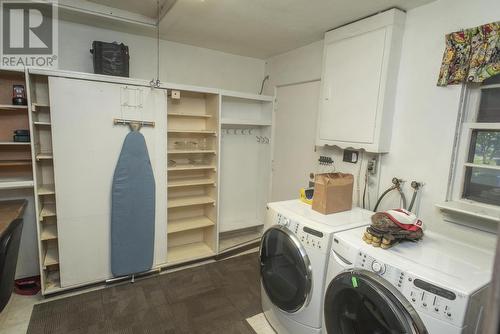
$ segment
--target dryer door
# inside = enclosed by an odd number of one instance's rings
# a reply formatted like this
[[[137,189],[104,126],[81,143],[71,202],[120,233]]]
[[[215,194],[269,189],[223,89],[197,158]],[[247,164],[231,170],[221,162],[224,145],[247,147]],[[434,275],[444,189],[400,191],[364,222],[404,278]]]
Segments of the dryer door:
[[[374,333],[385,334],[401,333],[410,334],[419,334],[428,333],[422,321],[413,307],[399,291],[388,282],[374,273],[363,270],[349,270],[340,274],[333,279],[329,285],[325,297],[324,314],[327,333],[344,334],[370,334]]]
[[[281,226],[275,225],[267,230],[262,237],[260,252],[260,264],[261,282],[267,295],[273,304],[285,312],[292,313],[296,312],[307,305],[310,299],[312,274],[310,261],[305,251],[297,237],[286,228]]]

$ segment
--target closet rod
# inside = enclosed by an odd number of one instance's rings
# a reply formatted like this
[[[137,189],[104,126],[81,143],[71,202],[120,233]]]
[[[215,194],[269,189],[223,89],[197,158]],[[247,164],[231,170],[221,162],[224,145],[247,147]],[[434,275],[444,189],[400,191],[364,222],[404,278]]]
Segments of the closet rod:
[[[141,121],[137,120],[119,119],[114,119],[114,121],[113,121],[115,125],[123,125],[138,124],[142,126],[148,126],[155,127],[155,122],[153,121]]]

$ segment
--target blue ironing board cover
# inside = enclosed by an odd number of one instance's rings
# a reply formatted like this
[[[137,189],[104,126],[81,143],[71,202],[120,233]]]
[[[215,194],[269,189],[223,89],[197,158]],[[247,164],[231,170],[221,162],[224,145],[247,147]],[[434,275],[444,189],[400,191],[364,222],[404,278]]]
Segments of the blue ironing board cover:
[[[145,140],[142,134],[137,131],[131,131],[126,137],[114,172],[112,188],[111,231],[111,268],[114,276],[122,276],[147,271],[153,266],[154,246],[155,212],[155,180]]]

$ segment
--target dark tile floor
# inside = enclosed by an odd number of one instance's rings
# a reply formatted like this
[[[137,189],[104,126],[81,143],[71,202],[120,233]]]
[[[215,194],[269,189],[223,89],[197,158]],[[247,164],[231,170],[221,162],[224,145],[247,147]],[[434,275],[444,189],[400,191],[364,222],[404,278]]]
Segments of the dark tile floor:
[[[36,305],[33,310],[28,330],[28,334],[50,333],[59,334],[94,333],[233,333],[255,333],[244,320],[261,312],[258,258],[257,253],[253,253],[197,267],[144,279],[132,284],[128,283],[71,297]]]

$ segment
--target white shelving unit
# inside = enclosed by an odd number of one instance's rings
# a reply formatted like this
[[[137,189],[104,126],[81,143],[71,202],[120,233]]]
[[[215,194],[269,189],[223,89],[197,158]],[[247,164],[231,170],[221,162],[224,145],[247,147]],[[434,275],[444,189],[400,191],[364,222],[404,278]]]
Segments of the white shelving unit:
[[[168,120],[167,125],[168,141],[168,155],[169,165],[167,169],[168,175],[167,189],[168,193],[167,207],[168,211],[168,220],[167,229],[168,237],[167,264],[173,264],[205,257],[213,256],[217,251],[218,190],[217,185],[217,173],[219,145],[218,135],[219,129],[219,95],[201,92],[180,91],[180,99],[173,99],[169,93],[167,110]]]
[[[32,135],[32,160],[34,180],[35,206],[37,221],[38,240],[42,289],[42,293],[46,294],[51,291],[55,292],[60,288],[59,257],[59,247],[55,190],[54,172],[52,148],[52,137],[50,117],[49,88],[48,77],[37,75],[28,76],[28,99],[30,122],[30,131]]]
[[[14,130],[25,130],[29,129],[28,105],[12,105],[12,93],[13,85],[21,85],[25,86],[25,80],[24,73],[20,72],[15,72],[2,70],[0,73],[0,189],[2,191],[29,188],[33,186],[33,180],[31,164],[31,142],[13,142]]]
[[[171,266],[212,257],[221,251],[219,239],[228,239],[226,233],[245,233],[249,228],[254,239],[263,223],[270,189],[273,127],[273,97],[224,91],[200,87],[167,85],[151,90],[148,82],[129,79],[68,72],[30,69],[27,82],[28,106],[4,111],[0,104],[0,117],[9,113],[28,114],[26,120],[32,134],[31,142],[26,144],[11,144],[7,138],[0,138],[0,150],[26,149],[27,155],[0,159],[0,168],[26,169],[30,174],[9,176],[4,183],[0,182],[0,189],[34,188],[42,293],[46,295],[103,281],[112,277],[109,261],[110,253],[109,215],[111,211],[108,192],[116,158],[128,131],[126,127],[113,126],[112,120],[129,111],[120,101],[122,90],[143,91],[142,119],[155,121],[155,127],[140,129],[147,142],[157,185],[156,199],[154,268]],[[89,138],[89,129],[98,132],[112,131],[113,135],[108,142],[102,143],[99,138]],[[170,92],[180,87],[180,99],[173,99]],[[82,171],[91,171],[91,180],[88,175],[75,176]],[[98,159],[88,159],[89,154],[94,154]]]
[[[259,235],[262,226],[264,222],[266,207],[269,197],[270,190],[272,142],[273,132],[273,97],[227,92],[221,96],[221,132],[220,199],[219,240],[220,250],[224,250],[226,245],[233,246],[246,241],[255,240],[255,234]]]

